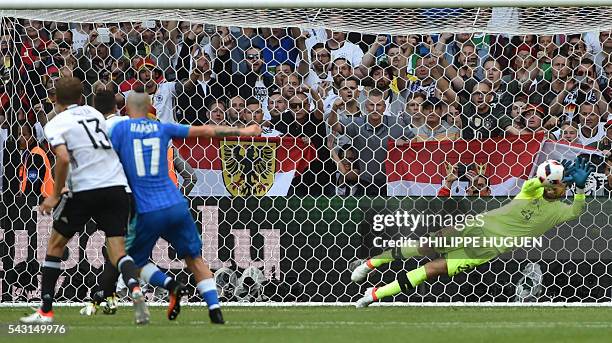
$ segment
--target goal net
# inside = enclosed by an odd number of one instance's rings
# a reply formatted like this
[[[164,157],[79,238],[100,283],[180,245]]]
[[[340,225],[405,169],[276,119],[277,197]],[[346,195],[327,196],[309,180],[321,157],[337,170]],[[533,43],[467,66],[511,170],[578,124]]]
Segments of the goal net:
[[[175,140],[167,152],[173,180],[187,197],[203,243],[202,255],[213,269],[222,300],[259,304],[282,303],[348,303],[357,300],[369,286],[390,283],[402,273],[430,261],[430,257],[398,259],[372,273],[364,284],[351,283],[351,270],[365,259],[387,250],[404,238],[432,237],[432,233],[449,225],[444,219],[472,217],[508,204],[544,160],[586,158],[596,169],[587,183],[587,210],[578,218],[560,225],[530,243],[463,274],[432,280],[392,300],[397,303],[513,302],[555,302],[600,303],[612,300],[612,200],[611,120],[609,104],[612,98],[612,7],[559,7],[551,8],[366,9],[338,8],[169,10],[137,9],[68,9],[0,10],[0,128],[2,203],[0,207],[0,254],[1,304],[20,304],[40,301],[40,271],[53,219],[36,211],[49,190],[54,158],[44,134],[44,124],[54,116],[55,81],[62,76],[75,76],[84,82],[83,103],[94,106],[95,94],[113,94],[118,106],[106,112],[126,116],[125,99],[136,90],[151,94],[151,117],[163,122],[236,126],[259,123],[265,127],[261,137]],[[104,237],[92,221],[67,245],[55,299],[66,304],[87,301],[96,287],[104,261]],[[199,302],[193,278],[170,245],[160,239],[151,256],[152,262],[193,289],[190,302]],[[147,287],[149,301],[166,301],[164,290]],[[538,214],[535,206],[520,213],[525,223]],[[573,190],[569,190],[565,202],[572,202]],[[121,283],[116,287],[120,295],[126,292]]]

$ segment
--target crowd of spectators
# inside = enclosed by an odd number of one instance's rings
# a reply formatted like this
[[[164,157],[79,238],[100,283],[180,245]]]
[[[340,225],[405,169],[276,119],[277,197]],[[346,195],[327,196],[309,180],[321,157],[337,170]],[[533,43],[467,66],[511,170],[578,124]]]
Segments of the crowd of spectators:
[[[319,29],[278,28],[264,29],[228,27],[176,21],[153,21],[98,24],[46,22],[4,18],[0,54],[4,62],[0,68],[0,124],[3,130],[0,148],[12,137],[18,142],[25,125],[30,136],[42,144],[44,140],[43,125],[53,116],[54,80],[65,75],[82,79],[84,86],[83,101],[90,105],[96,91],[109,90],[115,94],[120,113],[129,93],[139,88],[152,95],[153,113],[163,122],[241,126],[256,122],[264,126],[263,137],[292,135],[317,147],[317,159],[293,183],[291,193],[301,195],[386,195],[385,159],[388,139],[400,145],[413,141],[475,139],[541,132],[551,139],[595,147],[606,155],[599,171],[608,175],[607,190],[612,189],[611,159],[612,125],[610,110],[612,98],[612,36],[610,31],[562,35],[529,35],[519,36],[461,33],[444,33],[433,35],[366,35]],[[487,194],[487,179],[472,175],[471,195]],[[463,176],[445,178],[445,185]]]

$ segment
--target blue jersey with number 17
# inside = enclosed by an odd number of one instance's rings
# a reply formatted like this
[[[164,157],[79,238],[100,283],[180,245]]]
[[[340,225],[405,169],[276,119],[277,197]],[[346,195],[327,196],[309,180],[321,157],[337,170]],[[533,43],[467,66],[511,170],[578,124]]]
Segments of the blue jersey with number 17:
[[[137,118],[122,121],[116,124],[109,133],[113,147],[116,151],[121,161],[131,189],[135,198],[137,213],[146,213],[170,207],[184,200],[183,196],[168,176],[167,150],[169,142],[172,138],[184,138],[188,136],[189,126],[163,123],[144,118]]]

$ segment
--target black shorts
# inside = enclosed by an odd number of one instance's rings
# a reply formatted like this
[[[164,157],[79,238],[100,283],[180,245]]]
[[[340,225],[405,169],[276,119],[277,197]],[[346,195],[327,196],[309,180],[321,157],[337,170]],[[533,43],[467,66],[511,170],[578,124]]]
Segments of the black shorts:
[[[83,231],[86,223],[92,219],[97,223],[97,227],[104,232],[106,237],[125,236],[130,210],[130,202],[124,186],[115,186],[113,187],[103,188],[73,193],[63,195],[61,201],[56,207],[53,213],[53,228],[69,240],[75,233]]]
[[[135,201],[133,195],[133,193],[129,192],[128,194],[127,192],[129,202],[129,206],[130,210],[128,217],[128,227],[131,220],[135,218]],[[104,231],[104,228],[100,225],[94,220],[95,224],[95,229],[97,230]],[[127,236],[127,231],[126,234]]]

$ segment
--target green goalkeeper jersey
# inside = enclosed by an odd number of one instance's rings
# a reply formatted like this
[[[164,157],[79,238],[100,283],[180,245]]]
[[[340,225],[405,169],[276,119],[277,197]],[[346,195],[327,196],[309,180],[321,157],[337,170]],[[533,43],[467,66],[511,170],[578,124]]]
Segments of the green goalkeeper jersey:
[[[497,209],[483,213],[483,219],[482,232],[484,236],[493,237],[538,237],[559,224],[578,218],[585,211],[585,195],[579,193],[574,195],[574,199],[571,205],[559,200],[549,201],[543,197],[544,189],[541,181],[536,177],[525,182],[519,194],[509,203]]]

